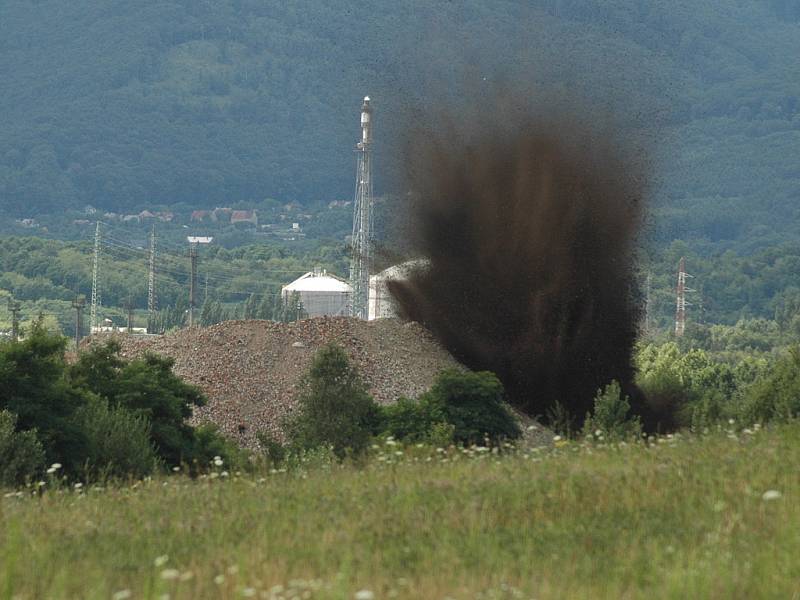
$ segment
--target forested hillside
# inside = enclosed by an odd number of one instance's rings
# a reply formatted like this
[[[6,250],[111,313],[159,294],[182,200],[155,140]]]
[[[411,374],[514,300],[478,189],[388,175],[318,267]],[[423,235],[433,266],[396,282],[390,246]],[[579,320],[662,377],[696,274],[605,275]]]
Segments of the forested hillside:
[[[534,107],[545,105],[549,99],[573,96],[652,138],[656,200],[651,234],[655,240],[689,239],[700,252],[732,246],[748,251],[797,233],[800,186],[800,9],[794,0],[673,0],[552,0],[442,3],[367,1],[356,4],[344,1],[182,0],[6,0],[0,6],[0,203],[6,214],[23,217],[91,204],[109,210],[130,210],[163,203],[203,207],[268,198],[317,202],[350,196],[360,97],[372,94],[377,111],[377,190],[396,193],[397,151],[410,109],[427,104],[450,105],[458,116],[460,98],[502,85],[532,93]]]

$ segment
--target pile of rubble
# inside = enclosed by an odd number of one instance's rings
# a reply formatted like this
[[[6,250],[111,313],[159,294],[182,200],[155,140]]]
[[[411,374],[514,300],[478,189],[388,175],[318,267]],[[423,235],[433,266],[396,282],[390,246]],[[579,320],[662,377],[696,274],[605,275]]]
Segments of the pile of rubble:
[[[162,336],[145,337],[122,335],[116,336],[122,347],[122,356],[130,359],[148,351],[174,358],[176,374],[202,389],[209,401],[207,405],[195,410],[194,422],[213,421],[227,435],[250,447],[255,445],[257,432],[266,431],[281,439],[283,417],[295,408],[298,391],[317,350],[333,341],[343,347],[358,370],[376,401],[383,404],[390,403],[403,396],[413,398],[428,390],[441,370],[460,366],[420,325],[392,319],[365,321],[355,319],[322,317],[285,324],[259,320],[229,321],[205,328],[184,329]]]
[[[462,368],[421,325],[392,319],[369,321],[337,317],[321,317],[286,324],[259,320],[229,321],[205,328],[184,329],[162,336],[115,336],[122,345],[122,357],[134,358],[148,351],[171,357],[175,360],[175,372],[187,382],[197,385],[207,396],[208,404],[195,410],[193,423],[213,422],[228,436],[253,449],[257,444],[256,435],[263,430],[283,440],[282,422],[296,407],[296,399],[317,349],[333,341],[343,347],[378,403],[389,404],[401,397],[415,398],[430,388],[439,373],[446,368]],[[549,441],[548,434],[542,430],[543,440]],[[101,341],[103,336],[95,336],[94,341]]]

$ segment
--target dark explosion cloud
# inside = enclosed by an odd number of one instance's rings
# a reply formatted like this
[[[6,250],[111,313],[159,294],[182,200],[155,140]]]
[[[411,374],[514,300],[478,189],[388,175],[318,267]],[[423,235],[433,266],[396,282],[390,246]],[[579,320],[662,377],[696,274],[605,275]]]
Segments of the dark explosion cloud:
[[[641,226],[646,184],[642,160],[620,144],[609,142],[591,128],[565,118],[483,124],[478,131],[432,135],[430,129],[410,136],[414,153],[408,153],[407,183],[410,195],[405,255],[428,259],[429,266],[411,271],[408,279],[389,283],[403,317],[424,323],[455,357],[472,369],[493,371],[504,383],[510,402],[529,415],[549,418],[558,403],[569,414],[575,427],[592,408],[597,390],[615,379],[632,399],[632,407],[650,429],[657,425],[635,383],[632,356],[641,314],[635,275],[636,241]]]

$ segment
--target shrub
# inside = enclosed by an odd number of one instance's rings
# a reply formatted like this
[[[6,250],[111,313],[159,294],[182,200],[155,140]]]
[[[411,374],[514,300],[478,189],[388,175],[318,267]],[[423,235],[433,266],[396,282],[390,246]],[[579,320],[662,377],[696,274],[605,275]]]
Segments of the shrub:
[[[630,417],[630,402],[628,397],[622,394],[620,385],[617,381],[613,381],[598,392],[594,400],[594,409],[593,414],[586,414],[583,430],[584,436],[591,436],[599,431],[606,439],[619,440],[639,436],[641,432],[641,424],[638,417]]]
[[[800,347],[795,347],[790,350],[787,355],[776,361],[771,370],[763,377],[757,380],[743,391],[742,400],[739,408],[740,420],[745,423],[765,423],[771,421],[783,421],[798,417],[800,413]]]
[[[270,465],[275,466],[282,464],[286,458],[287,451],[284,445],[276,439],[273,435],[265,431],[257,433],[257,438],[262,449],[264,455]]]
[[[208,423],[199,426],[194,429],[194,443],[190,458],[193,472],[199,470],[205,470],[216,457],[221,458],[225,469],[232,470],[244,469],[248,467],[247,453],[241,449],[233,442],[228,439],[221,433],[216,425]]]
[[[342,458],[349,452],[357,454],[363,451],[368,445],[372,435],[377,432],[381,419],[380,408],[369,395],[365,386],[354,367],[351,366],[344,350],[337,345],[332,344],[322,348],[318,351],[304,385],[305,389],[300,395],[298,412],[286,422],[286,426],[291,445],[296,449],[308,449],[329,445],[338,457]]]
[[[116,341],[110,341],[81,354],[80,359],[70,368],[70,379],[76,387],[92,392],[105,399],[113,406],[121,406],[148,419],[151,429],[151,439],[160,458],[170,466],[191,462],[198,451],[196,447],[195,432],[185,421],[192,415],[193,407],[205,405],[205,399],[199,389],[181,380],[172,371],[174,359],[150,354],[127,363],[118,357],[120,346]]]
[[[435,422],[444,422],[453,426],[453,442],[467,445],[484,443],[485,438],[494,443],[506,439],[517,439],[522,433],[515,418],[503,400],[504,392],[502,384],[496,376],[489,372],[462,372],[454,369],[442,372],[429,392],[423,394],[419,401],[424,410],[435,417]]]
[[[0,343],[0,410],[8,410],[17,416],[17,428],[21,430],[36,430],[36,435],[44,450],[47,462],[62,462],[67,473],[78,472],[86,453],[86,440],[79,428],[71,420],[75,410],[86,402],[87,397],[83,392],[72,387],[65,376],[64,354],[66,341],[63,337],[49,333],[40,320],[31,325],[30,333],[24,341]]]
[[[128,477],[140,478],[151,473],[157,465],[157,457],[151,439],[149,422],[143,415],[135,414],[121,406],[110,406],[107,400],[95,396],[87,404],[76,411],[75,418],[76,423],[88,441],[86,459],[88,466],[87,477],[92,478],[99,476]]]
[[[23,431],[16,431],[17,416],[3,409],[0,413],[0,486],[14,486],[24,483],[26,479],[32,478],[45,465],[45,452],[37,437],[35,430]]]
[[[468,444],[483,444],[487,438],[493,443],[503,439],[515,439],[521,435],[517,421],[503,400],[503,386],[494,374],[486,372],[463,372],[456,370],[447,370],[440,374],[431,390],[424,394],[416,401],[401,399],[393,405],[383,408],[383,432],[398,439],[410,442],[426,442],[440,446],[451,443]]]
[[[383,432],[399,440],[410,442],[426,442],[431,435],[433,427],[438,423],[444,422],[445,417],[440,404],[430,402],[428,397],[424,396],[418,401],[401,398],[394,404],[384,407],[382,423]]]

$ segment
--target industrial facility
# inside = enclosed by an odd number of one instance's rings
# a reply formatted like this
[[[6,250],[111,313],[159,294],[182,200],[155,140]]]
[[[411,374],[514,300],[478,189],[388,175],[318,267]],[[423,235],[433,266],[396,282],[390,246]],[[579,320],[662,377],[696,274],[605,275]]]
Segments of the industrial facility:
[[[305,313],[308,317],[333,316],[349,316],[352,287],[344,280],[328,273],[324,270],[316,269],[307,273],[281,289],[281,297],[284,303],[289,303],[296,292],[301,302]]]
[[[406,280],[412,271],[426,268],[429,263],[424,259],[416,259],[392,266],[370,277],[368,315],[369,320],[394,317],[398,316],[396,304],[388,289],[388,282]]]

